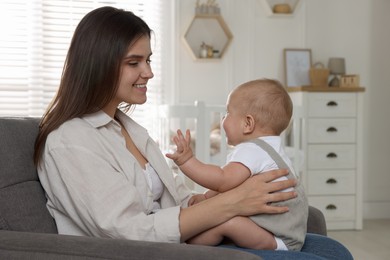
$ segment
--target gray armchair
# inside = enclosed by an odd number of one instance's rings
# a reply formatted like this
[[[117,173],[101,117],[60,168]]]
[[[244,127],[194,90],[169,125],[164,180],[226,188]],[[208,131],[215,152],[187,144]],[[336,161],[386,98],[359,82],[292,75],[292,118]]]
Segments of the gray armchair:
[[[189,245],[115,239],[109,239],[63,235],[58,235],[55,223],[53,219],[46,208],[46,200],[44,192],[40,184],[33,161],[33,148],[38,129],[39,118],[4,118],[0,119],[0,259],[94,259],[98,258],[105,259],[225,259],[261,259],[255,255],[240,251],[225,248]],[[309,211],[308,232],[326,235],[326,225],[322,213],[311,206]]]

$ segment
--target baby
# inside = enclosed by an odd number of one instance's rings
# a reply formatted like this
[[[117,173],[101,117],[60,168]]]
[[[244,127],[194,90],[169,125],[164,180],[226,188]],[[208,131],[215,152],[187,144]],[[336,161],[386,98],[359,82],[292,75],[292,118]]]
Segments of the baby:
[[[293,170],[291,162],[285,152],[280,135],[287,127],[291,119],[293,107],[292,102],[285,88],[277,80],[261,79],[247,82],[234,89],[229,95],[227,101],[227,112],[222,121],[222,125],[225,130],[228,144],[234,146],[234,150],[229,154],[226,165],[222,167],[203,163],[194,157],[190,144],[191,136],[187,129],[185,137],[179,129],[173,139],[177,147],[176,153],[165,155],[176,163],[184,174],[200,185],[209,189],[206,193],[197,195],[189,202],[190,206],[223,192],[227,191],[239,185],[252,175],[278,168],[288,168],[290,174],[277,180],[297,178]],[[295,188],[298,196],[291,200],[279,202],[274,204],[289,207],[289,212],[283,214],[267,215],[260,215],[249,217],[236,217],[187,241],[192,244],[213,245],[220,244],[224,238],[230,239],[238,246],[255,249],[290,250],[300,250],[303,245],[306,233],[308,212],[308,203],[300,181]]]

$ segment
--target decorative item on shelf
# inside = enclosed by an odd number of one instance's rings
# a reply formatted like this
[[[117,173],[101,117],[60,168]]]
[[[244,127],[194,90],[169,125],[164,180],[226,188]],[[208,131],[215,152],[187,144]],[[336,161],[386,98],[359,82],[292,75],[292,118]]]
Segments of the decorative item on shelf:
[[[340,83],[340,87],[359,87],[360,85],[360,76],[356,74],[352,74],[354,75],[345,75],[341,76]]]
[[[298,7],[301,0],[259,0],[263,5],[268,16],[275,17],[292,17]]]
[[[213,58],[213,47],[209,45],[207,47],[207,58]]]
[[[284,57],[285,79],[285,83],[286,87],[297,87],[310,85],[309,71],[312,66],[311,49],[284,49]]]
[[[207,58],[208,52],[207,46],[203,41],[200,47],[199,57],[202,58]]]
[[[199,56],[201,58],[214,58],[214,51],[213,46],[209,45],[204,42],[203,41],[200,47]]]
[[[329,86],[332,87],[339,87],[340,85],[339,75],[344,75],[346,70],[345,67],[345,59],[343,58],[329,58],[328,66],[331,75],[334,75],[333,79],[329,82]]]
[[[325,68],[324,64],[320,62],[317,62],[311,67],[309,72],[310,76],[310,78],[311,86],[318,87],[322,86],[326,86],[328,85],[329,69]]]
[[[207,2],[205,3],[200,3],[200,0],[198,0],[196,1],[195,10],[195,14],[215,14],[220,14],[220,8],[218,4],[217,2],[216,4],[216,0],[207,0]]]
[[[273,12],[276,14],[288,14],[292,13],[292,9],[290,5],[286,3],[282,3],[278,4],[275,4],[273,7]]]

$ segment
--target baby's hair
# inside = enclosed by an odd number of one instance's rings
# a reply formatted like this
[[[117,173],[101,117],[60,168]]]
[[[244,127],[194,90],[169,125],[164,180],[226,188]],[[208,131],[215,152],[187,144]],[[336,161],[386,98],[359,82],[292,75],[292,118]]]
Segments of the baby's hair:
[[[276,135],[280,135],[288,126],[292,117],[293,105],[290,97],[283,85],[279,81],[271,79],[259,79],[257,80],[249,81],[237,87],[233,92],[236,92],[241,97],[240,108],[244,114],[249,114],[253,116],[257,124],[264,130],[271,132]]]

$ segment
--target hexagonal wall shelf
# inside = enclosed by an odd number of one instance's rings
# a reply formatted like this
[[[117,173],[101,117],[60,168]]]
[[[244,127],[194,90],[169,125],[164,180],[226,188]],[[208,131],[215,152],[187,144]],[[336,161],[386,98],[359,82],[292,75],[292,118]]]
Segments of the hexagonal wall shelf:
[[[266,11],[269,16],[292,16],[297,8],[300,1],[301,0],[260,0],[263,4],[266,10]]]
[[[199,14],[194,16],[183,38],[184,41],[188,47],[194,59],[217,59],[222,57],[230,43],[233,37],[233,36],[224,20],[221,15]],[[206,47],[206,51],[202,51],[202,46]]]

